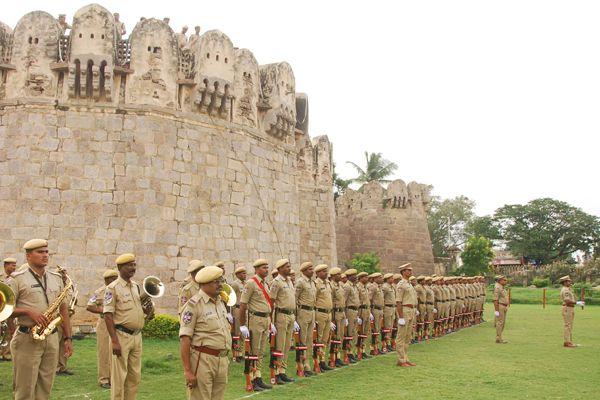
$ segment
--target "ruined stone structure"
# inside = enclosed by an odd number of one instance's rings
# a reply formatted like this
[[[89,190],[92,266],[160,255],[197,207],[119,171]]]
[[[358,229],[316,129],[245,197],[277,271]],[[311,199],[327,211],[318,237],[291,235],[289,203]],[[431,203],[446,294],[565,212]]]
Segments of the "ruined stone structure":
[[[75,12],[69,31],[47,12],[35,11],[23,16],[14,29],[0,23],[0,254],[23,260],[21,245],[32,237],[49,238],[53,265],[63,265],[79,285],[80,305],[101,282],[101,275],[119,253],[132,252],[138,256],[138,280],[152,273],[167,283],[167,295],[158,302],[159,311],[175,311],[176,293],[190,259],[197,258],[210,263],[225,259],[229,274],[235,265],[248,265],[259,256],[272,260],[289,257],[295,267],[304,260],[337,264],[333,201],[331,145],[326,136],[311,139],[308,134],[308,101],[305,95],[295,93],[295,78],[291,66],[284,62],[260,66],[250,50],[236,48],[226,35],[218,31],[207,31],[181,47],[173,30],[162,19],[141,19],[127,38],[121,37],[123,28],[110,11],[94,3]]]
[[[415,274],[430,274],[434,272],[434,262],[426,215],[426,207],[430,200],[428,186],[411,181],[407,186],[402,180],[394,180],[385,190],[379,183],[373,182],[365,184],[357,191],[349,189],[336,200],[336,232],[338,259],[340,264],[347,263],[355,253],[374,252],[380,257],[382,270],[386,272],[397,272],[396,267],[407,262],[412,262]]]

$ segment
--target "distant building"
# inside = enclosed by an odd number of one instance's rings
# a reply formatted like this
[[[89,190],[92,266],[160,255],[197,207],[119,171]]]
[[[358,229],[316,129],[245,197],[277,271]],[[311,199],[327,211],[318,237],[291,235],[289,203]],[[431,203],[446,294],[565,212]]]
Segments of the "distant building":
[[[500,274],[509,274],[514,272],[523,270],[526,264],[524,258],[513,255],[510,251],[506,250],[494,250],[495,256],[491,263],[492,266],[495,273]]]

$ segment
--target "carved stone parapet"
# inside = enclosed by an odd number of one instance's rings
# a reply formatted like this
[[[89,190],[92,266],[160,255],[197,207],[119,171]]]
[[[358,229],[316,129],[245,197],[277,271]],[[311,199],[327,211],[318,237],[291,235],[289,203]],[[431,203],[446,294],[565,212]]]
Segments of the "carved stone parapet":
[[[231,83],[217,78],[209,78],[207,77],[203,79],[203,84],[196,91],[196,97],[194,102],[198,107],[198,111],[210,115],[217,116],[223,119],[229,119],[231,108],[231,102],[234,97]]]
[[[116,52],[116,65],[123,67],[129,67],[131,60],[131,49],[129,40],[122,39],[117,41]]]
[[[196,71],[195,70],[195,57],[193,52],[189,49],[185,49],[179,52],[179,62],[178,69],[179,75],[181,79],[192,80],[194,79]]]
[[[0,63],[5,64],[10,64],[11,58],[13,47],[13,34],[11,33],[0,30]]]

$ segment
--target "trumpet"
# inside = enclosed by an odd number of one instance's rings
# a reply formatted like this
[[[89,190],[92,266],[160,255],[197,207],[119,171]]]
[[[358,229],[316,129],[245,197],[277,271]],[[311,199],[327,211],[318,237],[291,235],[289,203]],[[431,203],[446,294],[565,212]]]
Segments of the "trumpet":
[[[222,283],[222,289],[219,295],[223,301],[224,302],[225,302],[227,306],[231,307],[237,304],[237,296],[235,292],[231,286],[226,283]]]
[[[159,278],[155,276],[148,276],[143,280],[142,287],[143,293],[141,294],[140,299],[142,306],[143,310],[150,309],[150,311],[147,316],[148,321],[154,317],[154,304],[153,299],[159,298],[163,296],[165,292],[165,286]]]

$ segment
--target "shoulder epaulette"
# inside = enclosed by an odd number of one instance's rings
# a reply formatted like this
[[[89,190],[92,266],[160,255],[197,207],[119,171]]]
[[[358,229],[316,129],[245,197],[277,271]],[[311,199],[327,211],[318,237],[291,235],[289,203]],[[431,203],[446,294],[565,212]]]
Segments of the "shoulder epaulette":
[[[193,305],[197,304],[200,299],[199,295],[197,294],[193,296],[188,300],[188,304],[189,303]]]
[[[46,271],[49,273],[58,277],[62,279],[62,275],[61,274],[54,271]]]
[[[25,270],[17,271],[13,272],[7,279],[11,277],[14,278],[18,276],[23,275],[29,269],[23,269]]]

